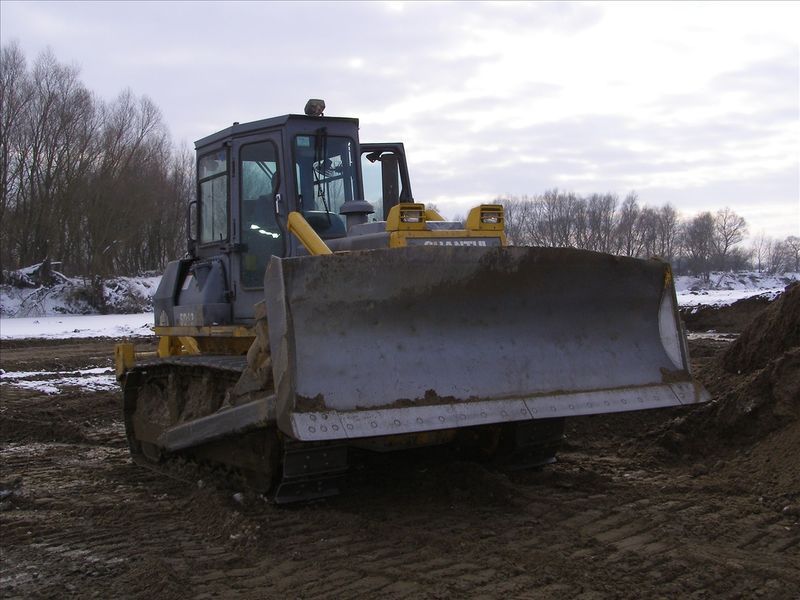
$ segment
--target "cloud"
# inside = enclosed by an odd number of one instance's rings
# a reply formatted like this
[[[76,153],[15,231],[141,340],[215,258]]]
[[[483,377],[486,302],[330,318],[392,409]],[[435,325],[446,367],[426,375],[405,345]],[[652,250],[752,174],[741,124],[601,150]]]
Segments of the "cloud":
[[[19,39],[30,58],[49,44],[61,61],[82,64],[85,83],[103,97],[112,99],[125,86],[155,99],[177,140],[195,140],[230,124],[301,111],[307,97],[324,97],[328,115],[359,116],[364,141],[405,141],[417,197],[436,200],[446,210],[506,193],[533,194],[557,186],[581,192],[639,190],[646,201],[668,199],[683,210],[701,210],[733,202],[757,221],[760,214],[783,214],[769,223],[783,232],[797,220],[800,141],[798,41],[795,29],[800,13],[798,4],[706,4],[468,3],[253,3],[180,2],[72,3],[2,2],[0,28],[3,40]]]
[[[776,94],[789,103],[794,101],[795,107],[800,91],[797,86],[800,81],[800,57],[796,49],[765,60],[758,60],[739,69],[724,72],[714,77],[711,83],[714,89],[736,92],[767,99],[771,98]]]

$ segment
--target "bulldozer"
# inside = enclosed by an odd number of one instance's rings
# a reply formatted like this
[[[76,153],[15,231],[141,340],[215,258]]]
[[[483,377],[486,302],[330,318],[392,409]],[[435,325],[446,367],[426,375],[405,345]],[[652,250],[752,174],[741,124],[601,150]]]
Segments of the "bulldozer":
[[[505,238],[503,205],[486,203],[471,209],[464,222],[445,220],[435,209],[413,199],[403,143],[360,143],[358,119],[325,116],[322,100],[309,100],[304,112],[233,125],[196,142],[197,196],[187,206],[187,255],[167,265],[153,300],[157,353],[141,353],[129,342],[115,348],[116,374],[123,390],[125,430],[134,461],[152,466],[180,456],[216,464],[281,504],[339,494],[350,452],[386,452],[441,445],[468,446],[491,458],[527,467],[554,462],[567,417],[693,404],[709,400],[708,393],[693,379],[670,266],[662,260],[629,258],[571,248],[515,247]]]

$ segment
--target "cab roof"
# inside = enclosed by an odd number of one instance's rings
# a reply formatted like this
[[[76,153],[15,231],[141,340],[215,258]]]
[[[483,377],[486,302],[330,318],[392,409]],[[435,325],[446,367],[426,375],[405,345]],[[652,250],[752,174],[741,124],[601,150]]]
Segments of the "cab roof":
[[[195,148],[197,149],[218,143],[232,138],[283,127],[290,123],[312,123],[318,127],[333,122],[344,122],[351,123],[358,127],[359,122],[358,118],[338,117],[311,117],[304,115],[289,114],[246,123],[235,123],[229,127],[195,141]]]

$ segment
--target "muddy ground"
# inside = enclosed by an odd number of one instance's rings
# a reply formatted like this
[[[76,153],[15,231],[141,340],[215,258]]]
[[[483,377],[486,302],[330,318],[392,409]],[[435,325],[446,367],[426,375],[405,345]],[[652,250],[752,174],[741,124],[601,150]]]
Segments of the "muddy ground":
[[[220,487],[211,473],[189,470],[189,480],[175,479],[131,464],[124,440],[120,393],[73,389],[51,396],[2,384],[0,411],[0,594],[4,598],[545,598],[800,598],[800,489],[797,472],[800,449],[800,420],[788,420],[752,435],[714,437],[705,430],[673,424],[692,422],[689,408],[572,419],[558,463],[538,471],[509,471],[432,451],[382,456],[353,464],[342,496],[308,505],[280,509],[255,496]],[[113,341],[71,340],[60,342],[27,341],[3,343],[0,358],[5,371],[68,370],[111,364]],[[690,342],[697,375],[716,378],[719,355],[731,339],[705,336]],[[694,431],[705,443],[687,443]]]

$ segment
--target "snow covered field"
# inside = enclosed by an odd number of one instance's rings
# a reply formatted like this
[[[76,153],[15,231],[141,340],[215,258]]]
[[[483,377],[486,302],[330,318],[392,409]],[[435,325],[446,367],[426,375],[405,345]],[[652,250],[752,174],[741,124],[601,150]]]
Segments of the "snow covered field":
[[[114,315],[64,315],[30,318],[0,318],[0,339],[42,338],[47,339],[106,337],[114,338],[144,336],[152,335],[152,328],[154,324],[153,312],[136,314]]]
[[[153,313],[142,313],[129,315],[65,315],[31,318],[0,318],[0,337],[4,340],[33,338],[42,339],[90,338],[96,337],[119,338],[123,337],[128,338],[152,335]],[[49,395],[59,394],[75,388],[97,391],[119,389],[112,366],[98,366],[86,369],[59,371],[12,371],[6,372],[0,369],[0,383],[14,387],[32,390]],[[109,353],[108,362],[113,358]]]
[[[676,276],[676,289],[678,302],[681,307],[706,306],[726,306],[739,300],[755,296],[765,296],[771,300],[781,293],[790,282],[800,280],[800,273],[785,273],[781,275],[770,275],[752,272],[728,273],[712,273],[710,280],[706,282],[699,277],[687,276]]]

